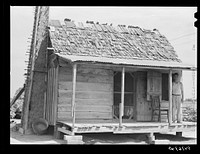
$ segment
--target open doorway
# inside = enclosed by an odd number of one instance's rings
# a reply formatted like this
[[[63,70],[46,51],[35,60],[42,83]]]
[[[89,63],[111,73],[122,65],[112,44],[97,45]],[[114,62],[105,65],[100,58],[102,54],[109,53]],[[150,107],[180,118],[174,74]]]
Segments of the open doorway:
[[[130,72],[125,72],[125,80],[124,97],[124,117],[123,115],[122,119],[131,120],[135,120],[135,80],[134,73]],[[119,119],[119,103],[121,103],[121,80],[122,72],[114,72],[114,109],[113,107],[114,113],[113,118],[115,119]]]

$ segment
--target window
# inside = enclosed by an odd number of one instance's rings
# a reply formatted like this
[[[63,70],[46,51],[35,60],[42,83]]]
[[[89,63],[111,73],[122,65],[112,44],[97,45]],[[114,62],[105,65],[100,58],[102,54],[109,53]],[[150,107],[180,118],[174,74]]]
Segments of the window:
[[[130,109],[132,113],[132,111],[134,98],[134,77],[132,73],[130,72],[125,72],[125,80],[124,97],[124,117],[122,118],[129,118],[130,116]],[[119,103],[121,103],[121,72],[114,72],[115,76],[114,74],[114,113],[116,117],[119,117]]]
[[[168,84],[169,86],[168,82],[169,84],[168,78],[168,74],[166,73],[162,73],[162,100],[168,101],[169,99],[169,89]]]

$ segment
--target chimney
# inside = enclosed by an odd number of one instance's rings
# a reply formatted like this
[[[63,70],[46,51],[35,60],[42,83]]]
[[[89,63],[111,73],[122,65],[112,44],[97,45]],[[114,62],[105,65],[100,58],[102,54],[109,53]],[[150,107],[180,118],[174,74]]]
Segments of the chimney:
[[[86,21],[86,23],[94,24],[94,22],[92,21]]]
[[[71,19],[65,18],[64,21],[69,22],[71,21]]]

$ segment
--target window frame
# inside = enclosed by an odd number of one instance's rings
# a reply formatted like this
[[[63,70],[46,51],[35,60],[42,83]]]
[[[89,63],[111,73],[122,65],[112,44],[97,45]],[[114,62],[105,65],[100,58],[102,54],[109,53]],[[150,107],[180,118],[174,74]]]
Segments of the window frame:
[[[133,108],[133,115],[129,117],[126,117],[129,115],[125,115],[124,114],[123,119],[128,119],[130,120],[135,119],[135,110],[136,104],[134,103],[136,95],[136,90],[135,83],[136,85],[135,78],[136,80],[135,76],[136,77],[133,73],[133,72],[129,71],[131,72],[126,71],[128,72],[125,72],[125,82],[126,84],[126,80],[127,73],[129,73],[131,77],[132,83],[132,91],[126,91],[126,87],[124,88],[125,92],[124,90],[124,100],[131,98],[131,101],[124,101],[124,110],[126,111],[125,107],[126,108]],[[121,82],[120,83],[120,91],[115,91],[115,77],[119,72],[120,76],[122,72],[120,71],[114,71],[113,82],[114,82],[113,85],[113,110],[114,108],[113,113],[114,111],[113,116],[114,117],[118,119],[118,115],[115,114],[115,110],[116,108],[118,113],[119,108],[119,104],[121,100],[122,99],[119,99],[117,99],[119,103],[116,103],[115,99],[117,94],[119,98],[120,95],[120,98],[121,98]],[[131,102],[130,104],[128,103]],[[125,87],[126,85],[125,83]]]
[[[162,93],[161,96],[162,101],[169,101],[169,93],[168,95],[169,91],[169,74],[167,73],[162,73]],[[164,89],[166,92],[167,90],[166,95],[165,97],[167,98],[163,98],[163,97],[165,94]],[[163,76],[167,77],[166,78],[166,79],[165,81]],[[166,84],[166,86],[163,85],[164,84]]]

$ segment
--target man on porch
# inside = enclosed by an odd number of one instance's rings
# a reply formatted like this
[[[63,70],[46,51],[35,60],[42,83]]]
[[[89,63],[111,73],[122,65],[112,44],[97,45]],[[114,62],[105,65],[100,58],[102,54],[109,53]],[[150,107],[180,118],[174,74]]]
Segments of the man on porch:
[[[183,89],[183,85],[181,81],[180,83],[180,79],[178,73],[175,73],[173,76],[172,91],[172,109],[173,107],[172,114],[172,120],[175,124],[176,120],[179,124],[180,123],[182,122],[182,115],[181,111],[182,112],[181,108],[183,101],[184,96]]]

